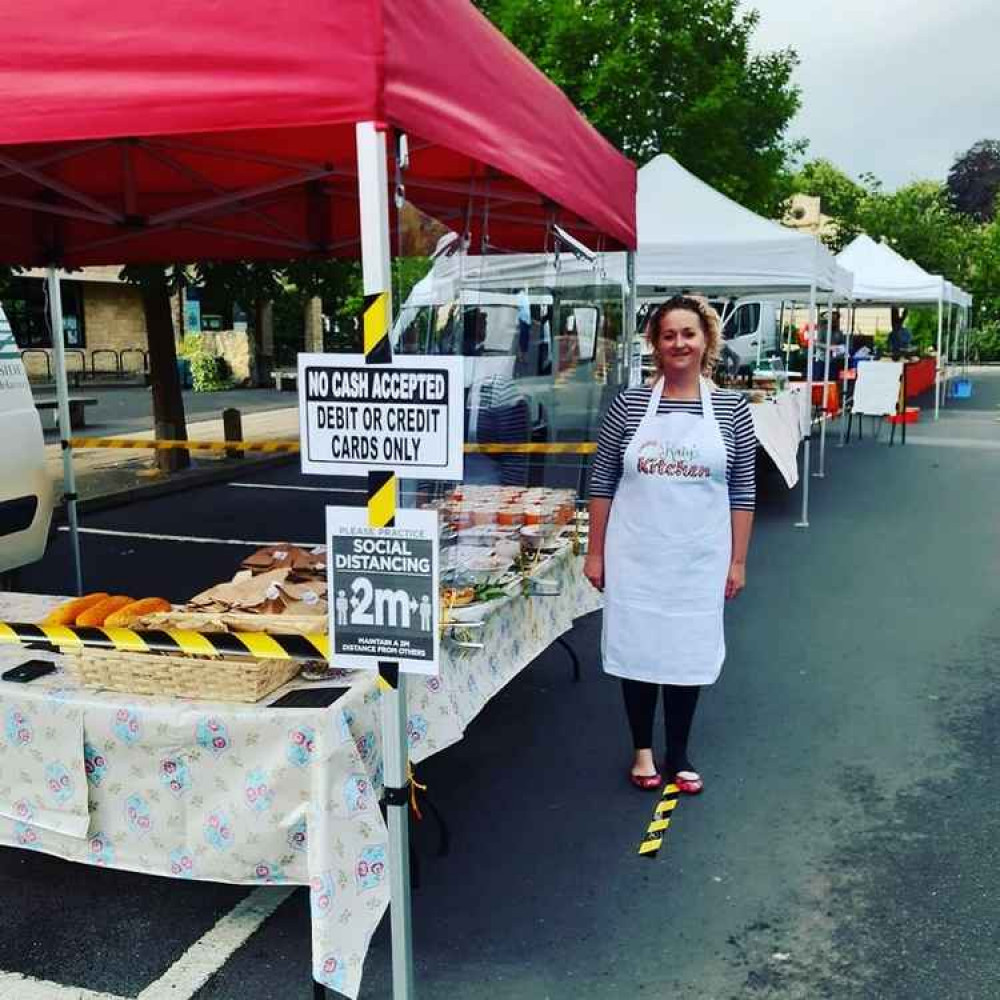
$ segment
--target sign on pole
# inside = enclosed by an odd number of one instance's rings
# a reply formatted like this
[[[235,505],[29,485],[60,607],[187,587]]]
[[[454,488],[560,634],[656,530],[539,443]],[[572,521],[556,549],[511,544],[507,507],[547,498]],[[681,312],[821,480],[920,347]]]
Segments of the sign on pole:
[[[303,473],[330,475],[362,475],[371,470],[391,471],[401,477],[460,482],[463,476],[463,359],[456,357],[405,356],[386,365],[368,365],[362,355],[299,354],[298,385],[300,401],[301,465]]]
[[[380,663],[395,662],[401,671],[431,675],[438,674],[438,580],[439,564],[437,512],[405,509],[396,512],[394,527],[370,528],[365,508],[327,506],[326,511],[326,534],[328,561],[328,598],[330,610],[330,661],[347,669],[377,669]]]

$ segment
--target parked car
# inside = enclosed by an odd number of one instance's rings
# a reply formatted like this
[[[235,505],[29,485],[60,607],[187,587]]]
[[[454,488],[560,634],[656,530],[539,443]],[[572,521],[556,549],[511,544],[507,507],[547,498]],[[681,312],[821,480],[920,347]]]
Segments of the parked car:
[[[40,559],[45,549],[52,512],[53,494],[52,482],[46,468],[42,427],[19,351],[5,314],[0,307],[0,438],[3,442],[0,452],[0,573],[5,573]]]

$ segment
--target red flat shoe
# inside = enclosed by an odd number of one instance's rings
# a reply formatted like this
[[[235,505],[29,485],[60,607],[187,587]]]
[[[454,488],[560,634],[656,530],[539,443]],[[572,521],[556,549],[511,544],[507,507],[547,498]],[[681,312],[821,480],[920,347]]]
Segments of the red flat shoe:
[[[658,773],[651,775],[638,775],[629,770],[629,779],[632,785],[637,788],[644,791],[651,791],[659,789],[663,783],[662,775]]]
[[[702,778],[697,772],[691,771],[681,771],[676,773],[673,782],[681,793],[691,795],[696,795],[701,793],[704,788],[704,783]]]

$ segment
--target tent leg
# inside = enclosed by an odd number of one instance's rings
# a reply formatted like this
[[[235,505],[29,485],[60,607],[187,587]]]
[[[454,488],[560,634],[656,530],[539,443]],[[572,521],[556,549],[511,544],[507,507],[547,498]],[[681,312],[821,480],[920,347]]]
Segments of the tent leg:
[[[816,478],[825,478],[825,460],[827,425],[829,419],[828,408],[830,393],[829,383],[830,379],[832,328],[833,296],[832,292],[828,295],[827,322],[827,331],[825,343],[824,374],[824,385],[822,397],[821,416],[820,449],[819,470],[814,474]]]
[[[856,307],[852,304],[849,311],[849,320],[845,338],[844,368],[843,372],[842,387],[841,410],[842,414],[841,421],[841,434],[840,447],[844,447],[849,439],[849,424],[847,419],[848,389],[852,384],[847,377],[851,370],[851,338],[856,315]],[[853,390],[851,395],[853,403]]]
[[[372,121],[356,124],[356,132],[363,282],[364,295],[385,294],[391,301],[391,283],[386,132]],[[405,800],[388,802],[387,810],[389,841],[388,847],[393,993],[394,1000],[414,1000],[416,994],[413,961],[408,804],[408,796],[401,796]],[[408,783],[408,754],[406,676],[393,664],[380,664],[380,673],[386,681],[381,694],[385,780],[386,789],[404,789]],[[391,318],[391,307],[386,306],[386,315]]]
[[[72,436],[66,366],[60,281],[55,266],[47,268],[47,285],[55,379],[56,383],[58,420],[63,462],[64,482],[64,496],[66,503],[74,565],[74,593],[82,596],[83,588],[77,509],[77,497],[72,450],[69,440]]]
[[[794,526],[802,528],[809,528],[809,487],[811,475],[811,449],[813,404],[812,399],[814,353],[817,330],[817,311],[816,284],[814,279],[810,288],[810,300],[808,324],[811,328],[807,356],[806,404],[808,416],[808,428],[805,440],[802,480],[802,507],[801,520]]]
[[[939,292],[938,307],[937,351],[936,364],[935,393],[935,408],[934,419],[938,420],[939,416],[941,397],[942,369],[942,349],[943,317],[942,300]]]

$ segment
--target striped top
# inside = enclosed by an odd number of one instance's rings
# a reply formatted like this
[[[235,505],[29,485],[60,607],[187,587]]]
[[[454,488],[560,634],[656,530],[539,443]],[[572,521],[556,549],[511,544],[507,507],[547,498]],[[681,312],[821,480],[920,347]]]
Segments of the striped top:
[[[652,394],[652,385],[624,389],[611,403],[602,422],[597,449],[590,473],[589,492],[591,498],[613,498],[622,475],[625,452],[646,412]],[[755,505],[755,466],[756,440],[749,406],[745,398],[737,392],[713,388],[711,399],[727,453],[727,477],[731,509],[754,511]],[[700,415],[702,411],[701,400],[670,400],[662,396],[656,413],[687,412]]]

